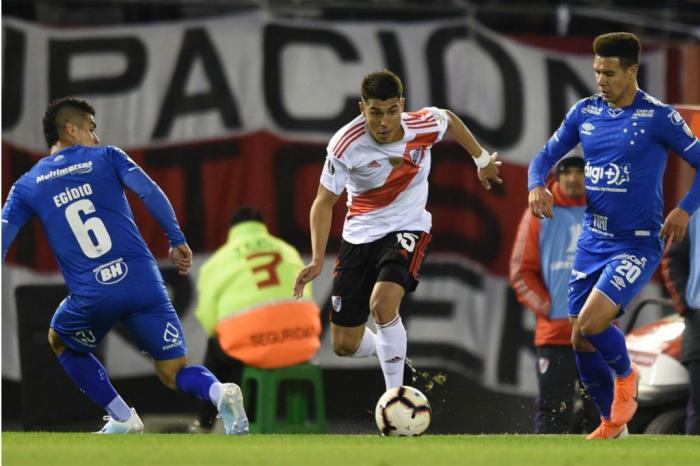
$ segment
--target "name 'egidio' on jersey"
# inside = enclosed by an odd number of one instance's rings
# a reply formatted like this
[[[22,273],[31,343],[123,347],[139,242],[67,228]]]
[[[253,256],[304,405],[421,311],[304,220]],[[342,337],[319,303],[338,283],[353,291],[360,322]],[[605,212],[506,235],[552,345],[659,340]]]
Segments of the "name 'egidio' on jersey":
[[[359,244],[372,242],[391,232],[403,230],[429,231],[431,227],[431,215],[425,209],[428,193],[428,176],[431,165],[431,146],[442,139],[448,126],[448,119],[446,111],[433,107],[427,107],[415,112],[404,112],[401,116],[401,123],[404,133],[403,138],[393,143],[379,144],[370,135],[364,116],[359,116],[339,130],[331,139],[327,148],[327,155],[320,181],[325,188],[338,195],[347,190],[347,213],[343,229],[343,237],[348,243]]]

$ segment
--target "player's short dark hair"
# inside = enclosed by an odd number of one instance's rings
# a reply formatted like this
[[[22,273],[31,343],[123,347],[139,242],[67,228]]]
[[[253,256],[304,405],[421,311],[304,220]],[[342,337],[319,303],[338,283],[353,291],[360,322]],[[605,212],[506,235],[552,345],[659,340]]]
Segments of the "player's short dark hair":
[[[584,170],[585,166],[584,159],[578,156],[570,156],[565,158],[564,158],[559,161],[556,167],[556,175],[558,176],[569,168],[572,167],[576,167]]]
[[[371,72],[364,77],[361,84],[361,98],[365,103],[370,99],[387,100],[393,98],[401,98],[403,95],[403,85],[400,78],[394,73],[389,70],[385,69],[379,71]]]
[[[49,104],[46,110],[42,121],[45,140],[49,147],[53,146],[60,138],[61,134],[66,123],[71,122],[77,122],[84,117],[85,114],[95,115],[95,109],[88,101],[72,97],[64,97],[55,100]]]
[[[618,57],[622,66],[626,68],[634,64],[639,64],[641,52],[641,43],[638,37],[634,34],[626,32],[616,32],[599,35],[595,38],[593,44],[593,48],[595,55],[602,57]]]
[[[242,206],[234,213],[230,220],[229,224],[231,227],[239,223],[247,221],[255,221],[259,222],[264,223],[264,218],[262,213],[257,207],[253,206]]]

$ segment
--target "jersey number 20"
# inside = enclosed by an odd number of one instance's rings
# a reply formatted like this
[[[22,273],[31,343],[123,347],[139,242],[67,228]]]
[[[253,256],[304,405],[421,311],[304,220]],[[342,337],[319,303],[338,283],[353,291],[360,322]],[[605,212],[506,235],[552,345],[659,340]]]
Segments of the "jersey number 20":
[[[75,236],[82,251],[89,258],[97,258],[107,253],[112,247],[112,243],[111,238],[104,224],[100,218],[95,216],[82,220],[81,214],[88,215],[95,213],[95,208],[93,203],[88,199],[82,199],[72,203],[66,207],[65,216],[72,231]]]

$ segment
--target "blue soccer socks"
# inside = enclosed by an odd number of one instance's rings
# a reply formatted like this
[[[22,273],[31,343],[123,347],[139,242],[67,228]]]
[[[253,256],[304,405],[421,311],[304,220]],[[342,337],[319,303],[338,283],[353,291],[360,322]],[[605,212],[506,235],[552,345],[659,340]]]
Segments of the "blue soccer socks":
[[[602,355],[604,360],[613,370],[618,377],[623,377],[629,374],[631,370],[631,363],[628,353],[623,332],[619,328],[614,325],[610,325],[606,330],[594,335],[584,335]]]
[[[110,381],[105,368],[92,353],[81,353],[70,349],[66,349],[59,354],[58,359],[66,372],[78,388],[94,402],[106,410],[111,417],[118,421],[126,421],[131,415],[131,410],[117,393]]]
[[[614,394],[614,382],[612,372],[600,352],[583,352],[575,351],[576,362],[582,382],[591,397],[599,409],[601,416],[609,420],[611,415],[611,410]]]
[[[220,385],[212,386],[220,382],[204,365],[190,365],[182,368],[176,375],[176,386],[183,392],[194,395],[200,399],[206,401],[211,401],[215,406],[220,396]],[[217,399],[212,399],[215,395]]]

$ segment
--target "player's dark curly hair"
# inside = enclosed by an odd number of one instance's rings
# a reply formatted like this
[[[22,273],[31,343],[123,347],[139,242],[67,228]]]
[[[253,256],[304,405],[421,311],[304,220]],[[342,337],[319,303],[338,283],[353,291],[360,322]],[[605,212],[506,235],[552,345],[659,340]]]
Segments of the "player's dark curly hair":
[[[363,79],[361,85],[361,94],[362,100],[366,102],[370,99],[386,100],[396,97],[401,98],[403,95],[403,85],[400,78],[394,73],[386,69],[367,74]]]
[[[640,63],[641,43],[638,37],[634,34],[626,32],[614,32],[600,35],[595,38],[593,44],[593,48],[595,55],[602,57],[618,57],[623,68],[627,68],[631,65]]]
[[[46,110],[42,121],[45,140],[48,146],[51,147],[60,139],[61,133],[66,123],[71,122],[78,123],[84,118],[85,114],[95,115],[95,110],[93,106],[85,100],[72,97],[64,97],[55,100],[49,104]]]

